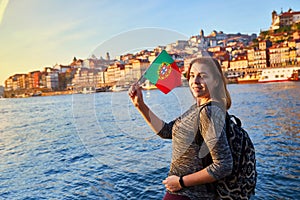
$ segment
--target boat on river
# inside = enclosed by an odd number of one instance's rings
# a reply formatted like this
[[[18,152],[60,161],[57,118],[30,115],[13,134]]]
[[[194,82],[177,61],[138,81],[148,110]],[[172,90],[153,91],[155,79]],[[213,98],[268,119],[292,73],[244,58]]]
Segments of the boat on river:
[[[243,76],[238,77],[237,79],[237,83],[240,84],[244,84],[257,83],[259,80],[260,76],[256,73],[254,74],[247,74]]]
[[[104,86],[106,87],[101,87],[95,88],[95,92],[97,93],[102,92],[109,92],[111,90],[109,86]]]
[[[35,97],[42,96],[42,92],[40,91],[30,94],[30,96]]]
[[[142,89],[147,90],[157,89],[157,87],[148,80],[146,80],[142,85]]]
[[[272,82],[292,81],[296,81],[300,80],[300,76],[299,78],[300,72],[300,68],[299,66],[296,66],[292,67],[286,67],[274,68],[264,69],[262,70],[262,74],[259,80],[258,81],[259,83]]]
[[[111,91],[116,92],[127,91],[129,89],[130,85],[113,85],[111,89]]]

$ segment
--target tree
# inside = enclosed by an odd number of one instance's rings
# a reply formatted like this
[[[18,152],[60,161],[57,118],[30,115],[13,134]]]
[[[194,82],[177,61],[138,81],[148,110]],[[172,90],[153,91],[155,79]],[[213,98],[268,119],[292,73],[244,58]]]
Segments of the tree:
[[[290,32],[291,30],[291,26],[284,26],[282,27],[278,28],[280,29],[275,30],[275,33],[279,33]]]
[[[92,54],[91,58],[95,60],[96,59],[98,58],[93,54]]]
[[[296,31],[300,30],[300,23],[296,23],[292,25],[291,30]]]

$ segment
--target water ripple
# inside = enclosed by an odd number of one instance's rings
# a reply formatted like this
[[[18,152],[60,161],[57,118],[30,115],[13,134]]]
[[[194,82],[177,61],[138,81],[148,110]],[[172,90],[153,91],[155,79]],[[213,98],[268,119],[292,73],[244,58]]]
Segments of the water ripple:
[[[1,123],[0,132],[0,199],[91,199],[105,199],[109,200],[122,199],[161,199],[164,194],[164,187],[161,182],[168,174],[169,164],[171,157],[171,142],[155,136],[130,103],[126,93],[102,93],[87,95],[44,97],[21,99],[8,99],[0,102],[0,119]],[[233,101],[233,106],[230,112],[240,117],[245,128],[253,140],[256,149],[258,176],[258,181],[255,199],[300,199],[299,185],[300,167],[300,132],[299,97],[300,83],[291,83],[242,85],[229,85]],[[186,98],[190,91],[186,88],[178,88],[166,96],[155,90],[145,93],[145,100],[157,114],[167,121],[173,119],[183,112],[192,103]]]

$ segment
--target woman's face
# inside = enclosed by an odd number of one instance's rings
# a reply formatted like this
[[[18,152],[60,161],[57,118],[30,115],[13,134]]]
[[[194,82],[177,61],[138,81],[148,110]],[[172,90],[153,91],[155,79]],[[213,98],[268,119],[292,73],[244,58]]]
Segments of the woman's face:
[[[195,63],[191,66],[190,73],[189,85],[193,95],[196,98],[204,98],[211,99],[210,95],[212,91],[217,84],[217,82],[214,78],[209,68],[210,67],[205,64]]]

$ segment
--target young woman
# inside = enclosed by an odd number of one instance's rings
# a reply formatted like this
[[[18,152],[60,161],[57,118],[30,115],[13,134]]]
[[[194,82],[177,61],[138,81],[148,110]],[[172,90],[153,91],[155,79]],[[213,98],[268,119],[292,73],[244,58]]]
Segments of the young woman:
[[[141,89],[137,84],[133,85],[129,91],[129,95],[133,103],[145,120],[157,135],[163,138],[172,139],[172,161],[170,167],[169,176],[163,182],[167,190],[164,200],[173,199],[171,200],[182,199],[190,200],[209,199],[218,199],[218,196],[212,183],[230,174],[232,170],[233,162],[229,146],[226,137],[225,117],[226,111],[231,107],[231,99],[226,87],[226,82],[221,70],[221,67],[217,60],[209,57],[201,57],[193,60],[190,64],[187,74],[190,89],[195,99],[196,103],[189,108],[185,113],[173,121],[166,123],[157,117],[144,102]],[[212,160],[212,164],[205,166],[204,161],[210,153]]]

